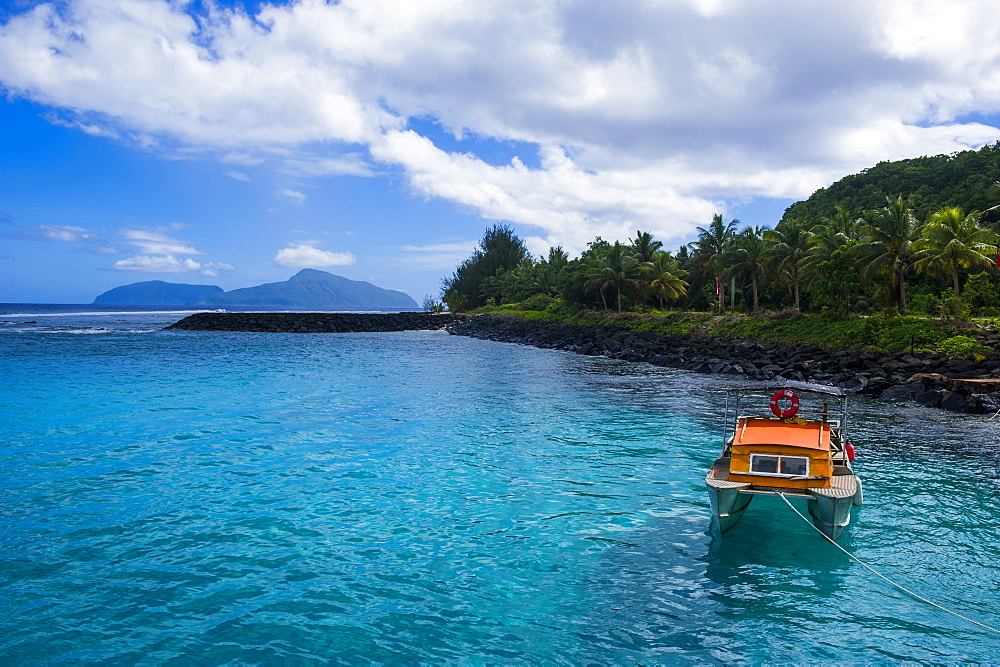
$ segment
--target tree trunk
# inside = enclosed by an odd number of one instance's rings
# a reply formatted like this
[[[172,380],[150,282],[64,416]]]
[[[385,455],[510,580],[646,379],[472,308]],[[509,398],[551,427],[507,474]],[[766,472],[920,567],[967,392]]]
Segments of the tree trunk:
[[[958,270],[957,266],[953,268],[953,281],[954,295],[957,301],[960,297],[960,288]]]
[[[620,287],[618,288],[617,289],[617,299],[618,311],[619,315],[622,311],[621,296],[621,291]]]
[[[899,279],[899,290],[900,310],[900,314],[904,316],[908,315],[907,314],[906,301],[906,295],[904,278],[902,274],[900,274]]]
[[[752,280],[753,304],[753,310],[755,314],[759,311],[758,294],[758,286],[759,280],[757,275],[753,273]]]

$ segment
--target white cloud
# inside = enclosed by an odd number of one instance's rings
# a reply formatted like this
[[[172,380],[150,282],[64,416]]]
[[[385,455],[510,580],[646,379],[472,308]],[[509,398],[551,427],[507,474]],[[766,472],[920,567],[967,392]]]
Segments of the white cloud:
[[[251,182],[251,179],[246,173],[234,171],[228,171],[225,175],[233,179],[245,182]]]
[[[222,162],[246,167],[259,165],[265,162],[265,159],[261,157],[246,153],[235,152],[231,152],[223,155],[219,158]]]
[[[596,234],[608,239],[625,239],[638,229],[651,230],[658,238],[670,241],[690,233],[716,210],[716,205],[703,198],[682,196],[655,170],[610,171],[599,175],[583,171],[562,150],[552,149],[543,154],[541,169],[528,169],[517,159],[507,166],[494,167],[471,155],[460,155],[441,151],[425,138],[411,132],[389,134],[382,146],[372,149],[377,158],[403,165],[409,174],[414,188],[427,194],[445,198],[468,206],[487,219],[514,220],[543,229],[545,236],[529,236],[525,239],[533,253],[542,254],[552,245],[562,245],[573,253],[581,252]]]
[[[289,158],[284,161],[284,171],[289,174],[297,176],[321,176],[346,175],[364,177],[372,177],[375,172],[363,156],[355,153],[341,156],[337,158],[327,158],[304,156],[298,159]]]
[[[114,263],[113,268],[117,270],[176,273],[197,271],[200,267],[199,263],[189,258],[179,260],[171,255],[157,256],[148,256],[140,255],[121,260]]]
[[[400,168],[414,192],[455,202],[483,215],[532,226],[534,248],[555,242],[574,249],[597,235],[623,239],[641,226],[666,239],[683,237],[708,220],[726,198],[763,196],[804,197],[816,188],[877,161],[960,150],[1000,139],[1000,129],[963,118],[1000,113],[1000,6],[993,0],[757,0],[623,0],[615,4],[578,0],[410,0],[303,1],[279,5],[261,4],[257,15],[217,6],[196,21],[184,11],[197,5],[165,0],[68,0],[37,5],[0,26],[0,82],[10,92],[63,110],[60,122],[99,136],[123,135],[154,149],[160,136],[221,155],[224,163],[249,166],[278,155],[286,172],[299,176],[372,175],[391,167]],[[406,127],[410,118],[436,121],[456,135],[536,145],[541,166],[529,169],[518,162],[498,166],[469,153],[443,150]],[[288,189],[279,193],[300,204],[306,195]]]
[[[277,192],[277,194],[288,199],[293,203],[299,205],[303,205],[307,198],[305,194],[301,192],[289,189],[284,189]]]
[[[139,271],[153,273],[199,273],[206,276],[215,276],[224,271],[234,270],[234,266],[223,263],[200,263],[190,258],[179,259],[171,255],[152,256],[140,255],[117,261],[112,268],[116,270],[129,271]]]
[[[276,265],[289,268],[317,268],[352,265],[356,263],[356,257],[350,252],[336,253],[322,250],[309,243],[292,244],[278,252],[273,260]]]
[[[45,117],[48,122],[57,126],[80,130],[89,135],[95,137],[104,137],[114,139],[120,139],[121,135],[114,130],[95,123],[86,123],[79,120],[65,120],[54,114],[47,114]]]
[[[36,229],[42,237],[49,240],[71,242],[80,242],[91,243],[100,241],[99,237],[88,230],[79,226],[65,225],[39,225]]]
[[[137,249],[141,254],[115,262],[112,268],[116,270],[131,271],[140,271],[154,273],[196,273],[206,276],[215,276],[222,272],[235,270],[231,264],[219,262],[201,262],[183,255],[202,255],[206,254],[184,241],[173,238],[158,231],[139,229],[123,229],[120,233],[127,244]],[[185,223],[173,222],[167,226],[172,229],[182,229],[187,227]],[[122,252],[110,248],[105,254]]]
[[[124,229],[121,233],[127,243],[139,248],[140,252],[152,255],[175,255],[179,254],[190,255],[196,255],[205,254],[185,242],[172,238],[158,232],[139,229]]]

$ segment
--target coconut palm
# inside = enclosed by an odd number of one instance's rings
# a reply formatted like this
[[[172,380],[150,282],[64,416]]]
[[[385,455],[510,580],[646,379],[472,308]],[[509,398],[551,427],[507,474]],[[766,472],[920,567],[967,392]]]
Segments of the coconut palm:
[[[767,258],[766,253],[767,246],[764,240],[764,235],[768,228],[758,226],[744,228],[733,241],[728,264],[730,273],[737,275],[741,274],[750,278],[753,300],[753,312],[759,312],[759,298],[760,282],[764,272]]]
[[[630,247],[617,242],[598,256],[588,269],[588,285],[592,288],[599,288],[606,309],[607,307],[604,297],[605,291],[610,288],[614,288],[617,293],[617,304],[618,312],[622,313],[622,292],[630,289],[638,291],[643,265],[631,252]]]
[[[701,267],[717,280],[720,280],[723,273],[725,253],[729,250],[736,233],[739,222],[735,220],[725,223],[722,214],[715,214],[711,223],[707,228],[697,227],[699,234],[695,242],[691,244],[692,254],[691,263]],[[720,290],[720,309],[724,307],[723,292]]]
[[[795,310],[800,310],[800,301],[801,291],[806,275],[804,269],[809,250],[808,240],[809,231],[805,223],[795,217],[780,221],[775,229],[765,232],[764,239],[768,246],[766,252],[768,265],[789,288],[793,297]]]
[[[654,240],[649,232],[637,231],[635,239],[629,239],[632,246],[632,251],[640,262],[652,262],[656,254],[662,247],[662,242]]]
[[[886,206],[871,212],[871,222],[862,227],[863,240],[851,250],[861,261],[861,277],[867,281],[879,275],[887,275],[889,284],[889,308],[897,307],[902,315],[906,314],[905,274],[913,259],[913,244],[919,237],[920,228],[908,200],[900,195],[894,198],[886,197]]]
[[[850,310],[852,301],[860,292],[860,286],[857,282],[857,271],[848,250],[859,242],[858,237],[864,220],[856,211],[837,205],[833,216],[822,218],[820,222],[810,230],[807,239],[809,250],[803,266],[812,279],[814,306],[817,302],[831,307],[837,312],[845,314]]]
[[[656,251],[651,262],[649,271],[653,278],[649,285],[659,298],[660,310],[664,308],[664,299],[676,299],[686,295],[688,284],[684,279],[688,273],[682,269],[678,260],[674,258],[668,252]]]
[[[960,297],[959,268],[987,268],[993,266],[994,260],[988,256],[995,253],[997,248],[997,235],[979,225],[980,214],[976,212],[966,215],[961,207],[943,207],[930,216],[919,239],[913,244],[914,254],[914,267],[917,271],[951,278],[955,297]]]

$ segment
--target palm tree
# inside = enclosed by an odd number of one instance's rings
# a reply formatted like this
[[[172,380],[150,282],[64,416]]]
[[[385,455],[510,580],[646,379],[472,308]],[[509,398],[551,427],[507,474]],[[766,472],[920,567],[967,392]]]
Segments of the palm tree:
[[[993,266],[995,261],[986,255],[995,253],[997,245],[997,235],[979,225],[980,214],[976,212],[966,215],[961,207],[943,207],[931,215],[923,229],[920,239],[913,244],[914,269],[930,274],[951,277],[955,296],[960,297],[959,268],[987,268]]]
[[[652,259],[650,272],[653,277],[650,286],[659,298],[660,310],[664,308],[664,299],[676,299],[686,295],[688,284],[684,279],[688,274],[680,266],[680,262],[667,252],[656,251]]]
[[[919,236],[920,228],[908,200],[900,195],[894,198],[886,197],[887,205],[871,213],[872,223],[863,226],[863,240],[852,250],[861,260],[861,277],[867,280],[882,274],[888,275],[889,281],[889,308],[898,307],[900,314],[906,315],[905,272],[912,261],[913,243]]]
[[[697,239],[692,245],[693,254],[692,261],[708,270],[717,281],[722,279],[724,255],[728,251],[737,232],[738,220],[733,220],[725,224],[722,214],[715,214],[711,223],[707,228],[697,227],[699,234]],[[720,290],[719,297],[720,310],[724,308],[724,290]]]
[[[843,314],[850,311],[852,299],[860,293],[860,286],[857,282],[857,272],[848,253],[849,249],[859,242],[858,237],[864,219],[855,211],[836,204],[834,216],[822,218],[820,223],[813,227],[808,234],[809,251],[803,266],[813,279],[813,303],[822,302]]]
[[[617,242],[597,258],[588,271],[588,285],[599,288],[603,299],[605,290],[614,287],[617,292],[617,302],[618,312],[622,313],[622,292],[630,288],[637,290],[642,269],[641,263],[631,252],[629,247]]]
[[[780,279],[787,284],[793,295],[795,310],[800,310],[800,298],[806,260],[809,250],[808,242],[809,230],[801,220],[794,218],[789,218],[778,223],[775,229],[765,232],[764,238],[768,246],[766,253],[769,265],[774,268]]]
[[[750,277],[753,299],[753,313],[759,312],[759,299],[760,281],[764,272],[766,257],[765,251],[767,247],[764,240],[764,235],[767,229],[760,226],[746,228],[735,237],[729,257],[729,271],[735,274],[743,274]]]
[[[635,239],[630,239],[633,252],[640,262],[652,262],[656,253],[662,248],[662,242],[658,241],[654,241],[650,233],[637,230],[637,234]]]

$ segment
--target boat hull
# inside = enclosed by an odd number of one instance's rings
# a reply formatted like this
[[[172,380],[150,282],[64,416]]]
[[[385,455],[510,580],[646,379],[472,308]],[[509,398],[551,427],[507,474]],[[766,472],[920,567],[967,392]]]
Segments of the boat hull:
[[[709,496],[710,504],[713,515],[717,520],[721,533],[725,533],[737,524],[744,514],[754,495],[740,493],[742,487],[749,486],[745,485],[722,487],[709,485]]]
[[[818,496],[811,499],[808,503],[807,508],[812,518],[815,527],[832,540],[838,539],[844,529],[850,522],[854,498],[853,493],[851,496],[836,498],[825,496]]]
[[[794,490],[766,487],[744,482],[729,481],[725,468],[725,460],[720,460],[706,477],[712,514],[717,520],[721,532],[725,533],[736,525],[743,516],[755,495],[781,495],[787,498],[800,498],[808,501],[807,508],[815,527],[832,540],[838,539],[844,528],[850,524],[852,507],[860,505],[862,501],[861,482],[853,473],[834,475],[829,488],[811,488]]]

